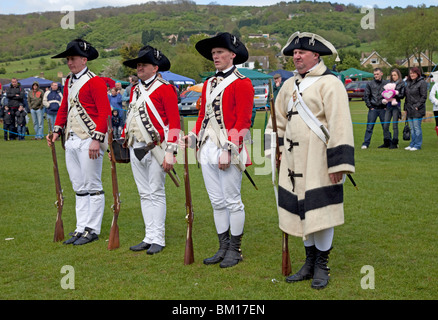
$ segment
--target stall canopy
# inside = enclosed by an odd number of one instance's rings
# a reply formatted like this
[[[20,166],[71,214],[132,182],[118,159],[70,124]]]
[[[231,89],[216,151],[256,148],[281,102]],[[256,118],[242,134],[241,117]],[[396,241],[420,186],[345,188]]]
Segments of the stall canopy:
[[[172,82],[176,85],[195,84],[196,82],[195,80],[178,74],[173,73],[169,71],[163,71],[165,72],[160,72],[162,76],[162,78],[166,80],[167,81],[174,81]]]
[[[280,69],[269,73],[269,75],[274,76],[276,74],[280,74],[281,77],[283,82],[288,79],[294,75],[293,72]]]
[[[26,88],[31,88],[34,82],[38,82],[40,87],[41,88],[45,88],[50,87],[53,81],[42,78],[36,77],[28,77],[30,78],[20,79],[18,81],[23,89]],[[10,82],[9,84],[4,85],[4,87],[8,87],[10,86]],[[61,85],[59,82],[58,85]]]
[[[373,78],[373,73],[368,72],[353,68],[352,68],[347,69],[347,70],[339,72],[340,74],[346,78],[349,78],[357,80],[361,80],[365,78]]]

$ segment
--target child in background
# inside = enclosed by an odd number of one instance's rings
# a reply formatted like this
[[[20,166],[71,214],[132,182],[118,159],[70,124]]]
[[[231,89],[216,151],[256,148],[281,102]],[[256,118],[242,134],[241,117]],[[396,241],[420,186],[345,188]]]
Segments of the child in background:
[[[122,120],[117,109],[113,109],[112,112],[112,117],[111,117],[113,132],[113,137],[114,139],[118,139],[121,137],[122,127]]]
[[[15,118],[14,111],[10,110],[9,106],[5,105],[4,108],[3,119],[4,139],[6,141],[10,140],[11,136],[14,136],[13,132],[15,127]]]
[[[20,105],[15,115],[16,117],[17,130],[18,136],[18,140],[25,140],[26,126],[27,120],[26,122],[26,117],[27,113],[22,105]]]

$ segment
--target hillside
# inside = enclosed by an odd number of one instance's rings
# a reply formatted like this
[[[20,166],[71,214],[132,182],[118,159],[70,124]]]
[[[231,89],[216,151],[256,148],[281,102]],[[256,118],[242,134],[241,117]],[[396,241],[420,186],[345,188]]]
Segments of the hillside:
[[[75,29],[62,29],[60,23],[65,14],[58,12],[50,12],[21,15],[0,15],[0,61],[39,56],[56,52],[65,46],[66,40],[78,37],[84,37],[99,49],[116,48],[128,41],[140,41],[142,31],[154,29],[160,31],[165,36],[173,34],[188,35],[199,32],[215,33],[219,31],[238,32],[244,37],[251,33],[267,33],[276,35],[281,42],[285,42],[288,36],[295,30],[323,31],[332,35],[336,46],[345,46],[357,41],[368,41],[367,37],[361,34],[360,21],[363,15],[358,7],[326,3],[315,3],[306,1],[285,3],[263,7],[251,7],[208,5],[197,5],[189,1],[174,1],[172,2],[155,2],[118,8],[108,7],[74,12]],[[398,12],[398,9],[381,10],[391,14]]]
[[[49,12],[20,15],[0,15],[0,63],[51,55],[64,50],[66,43],[72,39],[81,37],[92,43],[99,51],[103,59],[113,56],[120,60],[119,49],[128,44],[152,43],[162,49],[172,61],[176,57],[182,57],[190,50],[190,36],[201,33],[211,35],[221,31],[227,31],[239,35],[247,45],[251,55],[268,55],[272,66],[277,64],[276,55],[292,33],[298,30],[317,33],[329,39],[338,49],[348,47],[357,48],[364,44],[379,41],[377,34],[374,29],[362,29],[361,20],[364,16],[359,7],[328,2],[320,2],[316,3],[308,1],[281,3],[275,5],[260,7],[209,5],[197,5],[193,2],[184,0],[177,1],[153,2],[123,7],[108,7],[74,12],[74,29],[63,29],[60,24],[67,14],[59,12]],[[380,18],[415,10],[414,6],[406,9],[398,8],[375,9],[377,22]],[[252,34],[269,34],[267,38],[252,38]]]

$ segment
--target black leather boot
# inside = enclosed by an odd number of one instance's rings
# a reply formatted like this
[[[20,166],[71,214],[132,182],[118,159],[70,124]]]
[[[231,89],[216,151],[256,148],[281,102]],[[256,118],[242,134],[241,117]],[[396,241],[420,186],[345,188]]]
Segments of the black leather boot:
[[[231,239],[229,248],[227,251],[223,260],[220,264],[220,267],[223,268],[231,267],[237,264],[244,259],[242,255],[240,245],[241,247],[241,241],[243,234],[242,234],[238,236],[235,236],[231,235]]]
[[[377,148],[389,148],[391,144],[391,140],[389,139],[384,139],[384,143]]]
[[[305,247],[306,253],[306,259],[304,264],[298,272],[286,278],[286,282],[292,283],[295,282],[306,280],[313,278],[315,261],[316,255],[316,248],[313,244],[313,246]]]
[[[326,251],[321,251],[316,248],[316,257],[314,271],[313,279],[311,285],[312,288],[317,289],[324,289],[328,284],[330,277],[330,268],[327,266],[329,254],[332,248]]]
[[[398,147],[398,139],[393,139],[391,142],[391,144],[389,148],[390,149],[397,149]]]
[[[221,234],[218,234],[219,242],[219,249],[213,257],[207,258],[203,260],[203,263],[207,265],[213,264],[217,264],[223,260],[228,249],[230,244],[229,231],[227,231]]]

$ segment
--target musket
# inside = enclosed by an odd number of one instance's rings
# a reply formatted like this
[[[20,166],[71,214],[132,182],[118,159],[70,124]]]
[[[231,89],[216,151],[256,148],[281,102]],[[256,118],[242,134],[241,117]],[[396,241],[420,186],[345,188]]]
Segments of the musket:
[[[51,142],[50,146],[51,148],[53,164],[53,169],[54,173],[57,201],[54,203],[57,208],[57,214],[55,226],[54,238],[54,242],[62,241],[64,238],[64,231],[62,217],[63,203],[64,199],[60,181],[55,145],[56,142],[52,141],[53,135],[52,128],[50,119],[48,119],[49,133],[49,138]]]
[[[281,155],[280,151],[279,140],[277,132],[277,126],[275,110],[275,103],[274,99],[273,90],[272,79],[269,80],[270,92],[270,101],[271,111],[270,109],[273,132],[275,135],[275,141],[270,142],[275,144],[275,161],[277,168],[277,173],[279,173],[280,163],[280,155]],[[287,277],[291,272],[291,264],[288,245],[288,234],[283,231],[282,244],[282,274]],[[277,198],[276,186],[274,183],[274,189]],[[273,155],[270,156],[273,157]],[[272,174],[275,175],[275,173]]]
[[[119,228],[117,223],[120,210],[120,196],[118,188],[118,184],[116,167],[116,163],[112,144],[113,140],[113,129],[112,129],[110,117],[108,117],[108,143],[110,148],[111,158],[111,163],[112,186],[114,203],[111,207],[113,211],[113,218],[111,227],[110,232],[108,245],[107,249],[111,250],[119,248]]]
[[[192,231],[194,216],[189,177],[188,158],[188,144],[185,140],[184,157],[184,172],[185,192],[186,200],[185,204],[186,210],[186,216],[185,218],[187,223],[186,242],[185,246],[184,263],[186,265],[192,264],[194,261],[194,256],[192,235]],[[180,117],[181,125],[181,129],[184,133],[184,117],[182,116]]]

